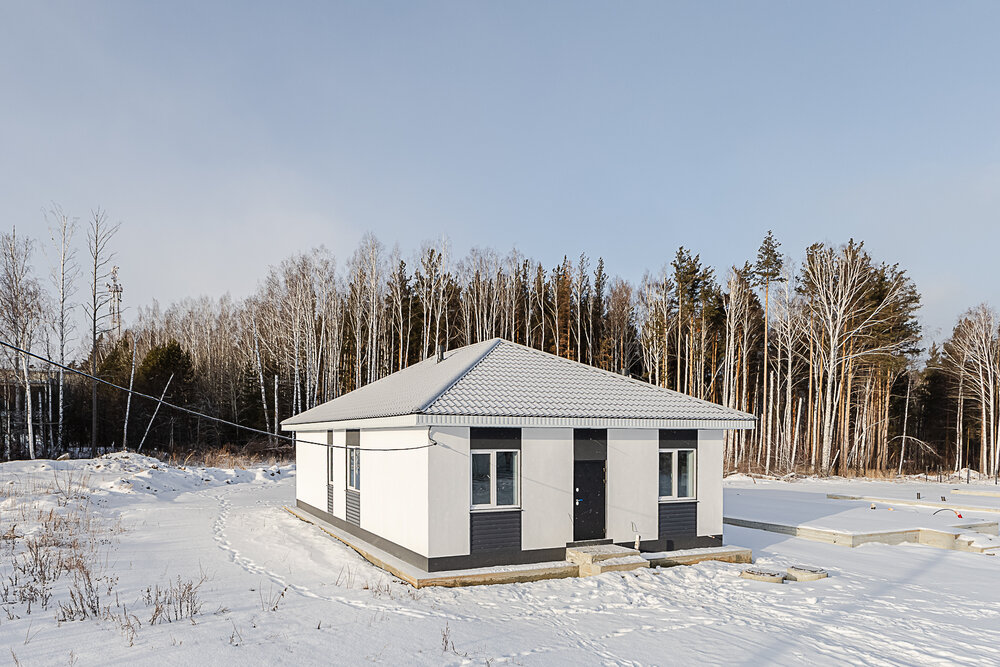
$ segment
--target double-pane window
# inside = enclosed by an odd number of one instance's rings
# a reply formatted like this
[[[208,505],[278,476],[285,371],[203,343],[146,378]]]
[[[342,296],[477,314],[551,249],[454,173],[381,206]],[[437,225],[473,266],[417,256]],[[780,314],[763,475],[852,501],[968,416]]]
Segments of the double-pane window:
[[[659,495],[661,499],[691,499],[695,497],[695,463],[696,451],[692,449],[661,449],[659,453]]]
[[[519,452],[515,450],[492,450],[490,451],[472,451],[471,456],[472,505],[475,508],[510,507],[518,505]]]
[[[348,488],[355,490],[360,491],[360,449],[357,447],[349,447],[347,450]]]

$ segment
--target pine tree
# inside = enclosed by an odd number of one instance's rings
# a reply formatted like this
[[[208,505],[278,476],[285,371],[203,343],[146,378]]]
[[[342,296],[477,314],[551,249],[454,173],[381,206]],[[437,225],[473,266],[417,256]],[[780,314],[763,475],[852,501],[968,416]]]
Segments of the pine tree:
[[[769,302],[770,286],[773,281],[780,280],[782,274],[783,260],[778,250],[780,243],[774,238],[773,233],[769,229],[758,251],[757,260],[754,270],[758,283],[764,286],[765,305],[764,322],[764,336],[762,378],[763,391],[762,396],[762,415],[763,421],[762,428],[767,450],[765,468],[769,473],[771,454],[771,438],[770,433],[772,421],[770,417],[768,398],[769,344],[768,335],[770,327],[769,310]]]

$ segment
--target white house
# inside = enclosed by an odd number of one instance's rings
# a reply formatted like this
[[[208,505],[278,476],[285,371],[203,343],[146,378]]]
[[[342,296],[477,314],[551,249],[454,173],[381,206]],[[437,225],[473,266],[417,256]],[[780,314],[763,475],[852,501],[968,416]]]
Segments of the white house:
[[[665,551],[722,544],[723,431],[754,428],[753,416],[500,339],[492,339],[433,357],[282,422],[283,429],[296,432],[296,500],[298,508],[427,572],[562,560],[568,544],[590,541],[633,545],[638,536],[642,550]]]

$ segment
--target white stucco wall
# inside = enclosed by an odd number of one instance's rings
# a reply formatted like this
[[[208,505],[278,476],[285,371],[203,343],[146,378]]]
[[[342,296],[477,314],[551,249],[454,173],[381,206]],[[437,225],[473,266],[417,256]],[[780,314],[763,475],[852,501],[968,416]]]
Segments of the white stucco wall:
[[[698,435],[697,472],[697,495],[698,499],[697,520],[697,536],[721,535],[723,531],[723,501],[722,486],[723,464],[723,430],[699,430]]]
[[[471,430],[467,427],[430,427],[430,435],[439,445],[428,449],[429,465],[428,511],[430,518],[428,540],[429,544],[428,557],[436,557],[466,555],[470,553],[470,517],[471,495],[470,445],[469,440]]]
[[[643,540],[656,539],[658,531],[658,465],[659,431],[654,429],[608,429],[607,492],[607,537],[616,542],[633,542],[637,531]]]
[[[434,447],[408,451],[384,452],[361,451],[360,496],[361,528],[422,555],[428,554],[428,452]],[[362,450],[373,449],[416,447],[428,444],[426,426],[400,429],[361,429],[360,444]]]
[[[327,507],[326,482],[326,473],[327,451],[326,443],[327,435],[326,431],[318,432],[296,432],[296,498],[314,507],[325,511]]]
[[[574,510],[573,485],[574,448],[572,428],[523,428],[521,434],[521,465],[522,549],[527,550],[560,547],[573,540],[573,514]]]
[[[333,481],[334,491],[334,502],[333,513],[336,517],[346,520],[346,498],[345,494],[346,482],[346,453],[343,448],[346,444],[346,430],[333,431],[331,444],[336,445],[331,450],[330,454],[333,459],[333,465],[334,477]]]

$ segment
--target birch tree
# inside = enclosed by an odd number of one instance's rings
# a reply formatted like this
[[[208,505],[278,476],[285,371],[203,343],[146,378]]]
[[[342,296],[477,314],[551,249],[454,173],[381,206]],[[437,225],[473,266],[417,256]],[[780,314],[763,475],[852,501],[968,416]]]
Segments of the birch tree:
[[[16,347],[30,353],[42,321],[43,297],[41,288],[33,273],[31,264],[33,245],[31,240],[17,235],[16,229],[0,235],[0,326],[5,337]],[[13,366],[18,370],[23,392],[28,456],[35,459],[35,441],[29,360],[28,354],[16,350],[13,354]]]
[[[104,286],[110,274],[110,270],[115,254],[110,248],[110,242],[118,231],[121,223],[110,223],[104,210],[98,208],[92,211],[87,237],[88,241],[90,279],[90,302],[84,305],[91,325],[91,342],[90,371],[93,376],[97,376],[97,365],[99,336],[105,332],[104,323],[111,314],[103,312],[110,301],[110,295]],[[98,405],[97,379],[91,381],[92,394],[91,417],[91,456],[97,455]]]
[[[877,285],[878,276],[862,243],[851,242],[838,249],[816,243],[808,249],[803,271],[804,288],[811,296],[810,304],[817,321],[816,343],[825,381],[822,407],[821,470],[825,475],[830,472],[837,413],[835,409],[845,389],[845,369],[848,362],[862,357],[890,353],[911,341],[881,340],[876,337],[878,330],[889,322],[894,310],[901,308],[908,299],[911,286],[902,272],[891,272],[884,285]]]
[[[74,329],[73,308],[73,298],[76,292],[76,282],[79,276],[79,267],[76,261],[76,252],[72,242],[76,229],[77,220],[66,215],[58,205],[53,205],[47,215],[50,225],[50,235],[57,257],[57,262],[51,273],[51,280],[55,290],[55,320],[53,325],[56,339],[56,349],[60,366],[67,364],[66,352]],[[58,395],[56,447],[61,451],[64,445],[65,397],[65,379],[64,370],[61,366],[57,372],[58,378]]]

